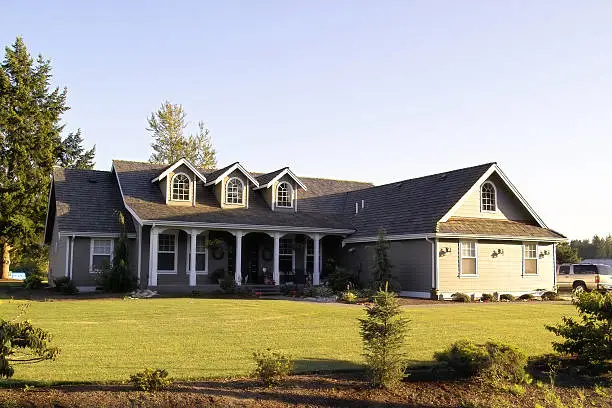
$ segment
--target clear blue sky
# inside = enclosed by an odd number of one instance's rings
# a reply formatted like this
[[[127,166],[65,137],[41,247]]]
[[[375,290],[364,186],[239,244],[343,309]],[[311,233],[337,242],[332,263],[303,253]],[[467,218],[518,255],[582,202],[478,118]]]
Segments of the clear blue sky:
[[[608,1],[315,1],[223,1],[210,2],[62,1],[46,2],[16,1],[3,5],[0,44],[11,44],[17,35],[22,35],[31,52],[51,58],[56,84],[68,87],[70,111],[65,115],[68,130],[81,128],[88,145],[97,144],[96,168],[109,170],[112,158],[147,160],[150,154],[150,136],[146,131],[146,117],[165,100],[183,104],[194,129],[198,120],[204,120],[209,126],[220,166],[238,160],[254,171],[266,171],[289,165],[297,174],[371,181],[379,184],[496,160],[548,225],[574,239],[612,232],[611,132],[612,122],[612,2]]]

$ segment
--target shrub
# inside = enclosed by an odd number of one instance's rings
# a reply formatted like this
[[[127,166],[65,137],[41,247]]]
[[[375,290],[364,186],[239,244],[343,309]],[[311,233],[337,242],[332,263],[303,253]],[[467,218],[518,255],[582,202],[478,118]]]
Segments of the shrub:
[[[266,386],[270,387],[277,384],[286,379],[287,376],[291,374],[294,366],[293,361],[287,356],[279,352],[272,351],[269,347],[262,351],[254,352],[253,356],[257,366],[253,374],[260,379]]]
[[[130,292],[137,288],[138,278],[130,271],[129,262],[129,243],[125,226],[125,220],[123,214],[119,211],[118,216],[120,227],[120,237],[115,241],[112,266],[108,265],[98,274],[97,281],[105,292],[121,293]]]
[[[341,294],[341,299],[343,302],[350,303],[355,303],[357,299],[357,295],[352,291],[348,290]]]
[[[305,297],[331,297],[335,294],[331,288],[324,286],[310,286],[305,288],[303,292]]]
[[[453,301],[458,302],[471,302],[471,297],[468,295],[463,293],[457,292],[453,294],[452,293],[451,297]]]
[[[406,327],[409,322],[406,318],[402,317],[402,312],[395,293],[387,291],[385,287],[385,291],[381,290],[374,296],[374,304],[366,307],[366,317],[360,320],[360,333],[362,338],[365,356],[371,383],[375,386],[389,389],[393,388],[404,378],[404,374],[407,364],[402,350],[404,346]]]
[[[71,295],[77,294],[79,291],[74,282],[68,277],[63,277],[53,280],[54,286],[56,291],[62,294]]]
[[[515,297],[511,294],[505,293],[507,294],[501,294],[499,298],[501,302],[502,301],[514,301],[515,299]]]
[[[35,274],[29,274],[24,281],[24,286],[26,289],[35,290],[42,288],[43,286],[41,277]]]
[[[525,294],[524,294],[518,297],[519,300],[534,300],[535,298],[536,297],[532,294],[529,293]]]
[[[226,272],[225,272],[224,276],[219,284],[221,289],[226,293],[235,293],[235,292],[237,285],[235,279],[235,277]]]
[[[168,371],[160,369],[153,370],[147,367],[145,370],[130,376],[130,382],[133,383],[136,388],[143,391],[153,392],[167,388],[172,384],[172,380],[168,376]]]
[[[215,284],[219,284],[221,279],[223,279],[226,274],[226,272],[224,268],[217,268],[209,275],[209,279],[211,283]]]
[[[570,317],[562,317],[562,323],[555,326],[546,325],[546,329],[563,338],[566,340],[560,343],[553,342],[553,349],[557,352],[575,356],[582,361],[592,365],[600,365],[606,361],[612,359],[612,293],[602,294],[595,291],[576,294],[573,302],[578,310],[581,321],[577,321]]]
[[[340,293],[355,286],[355,282],[354,275],[349,272],[345,269],[337,267],[333,273],[328,276],[327,282],[327,286],[331,288],[335,293]]]
[[[527,356],[515,347],[505,344],[490,342],[483,344],[476,344],[468,340],[461,340],[451,345],[447,350],[440,352],[434,354],[435,359],[439,362],[455,371],[459,375],[464,377],[477,376],[487,379],[491,381],[500,380],[507,380],[516,383],[521,382],[525,377],[525,368],[527,361]]]
[[[561,300],[561,299],[558,293],[550,291],[545,291],[541,296],[542,300],[549,301],[554,301]]]
[[[494,298],[492,294],[484,293],[483,293],[480,298],[481,301],[486,302],[490,302],[494,301]]]
[[[358,298],[365,298],[371,301],[373,301],[373,297],[378,292],[370,288],[365,288],[358,290],[354,291]]]
[[[280,292],[285,296],[293,296],[293,295],[298,293],[298,289],[296,285],[291,283],[287,283],[289,284],[284,284],[280,286]]]

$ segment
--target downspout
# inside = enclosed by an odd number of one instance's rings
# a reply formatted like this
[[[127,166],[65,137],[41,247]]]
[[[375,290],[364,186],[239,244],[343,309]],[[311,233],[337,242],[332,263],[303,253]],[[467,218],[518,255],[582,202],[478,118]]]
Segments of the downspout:
[[[69,273],[69,277],[71,281],[73,277],[73,264],[74,244],[75,236],[73,233],[71,238],[70,245],[70,256]]]

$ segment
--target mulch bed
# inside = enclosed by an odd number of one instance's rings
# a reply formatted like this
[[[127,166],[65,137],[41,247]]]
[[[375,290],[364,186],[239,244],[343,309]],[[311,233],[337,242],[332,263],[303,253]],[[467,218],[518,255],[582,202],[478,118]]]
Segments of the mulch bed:
[[[281,407],[286,406],[309,407],[456,407],[462,406],[483,407],[534,407],[537,402],[545,407],[550,406],[544,400],[544,389],[532,384],[525,387],[525,395],[518,396],[502,389],[475,380],[449,381],[406,381],[394,392],[370,388],[358,374],[332,374],[328,375],[296,375],[283,385],[267,389],[253,379],[214,380],[184,383],[176,383],[168,390],[154,393],[138,392],[129,385],[75,385],[46,388],[14,389],[0,389],[0,403],[4,407],[167,407],[173,406],[224,407]],[[588,407],[610,407],[612,403],[612,389],[596,390],[591,387],[556,387],[555,391],[567,405],[578,400],[582,394]]]

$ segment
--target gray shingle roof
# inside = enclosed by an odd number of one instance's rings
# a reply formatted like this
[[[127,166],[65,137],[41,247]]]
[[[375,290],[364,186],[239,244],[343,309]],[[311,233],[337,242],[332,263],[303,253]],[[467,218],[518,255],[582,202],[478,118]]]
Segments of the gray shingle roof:
[[[475,218],[459,217],[452,217],[447,221],[438,224],[438,232],[443,233],[478,235],[489,235],[511,237],[554,238],[565,238],[564,236],[554,231],[537,226],[515,221],[506,220]]]
[[[125,216],[127,232],[134,233],[132,218],[125,209],[115,177],[111,172],[107,171],[72,169],[55,168],[53,174],[53,185],[58,225],[59,231],[109,233],[120,233],[120,225],[118,219],[118,211],[123,211]]]
[[[289,167],[285,167],[278,170],[268,173],[255,176],[255,173],[251,173],[254,175],[260,186],[262,186],[268,183],[286,169]]]

